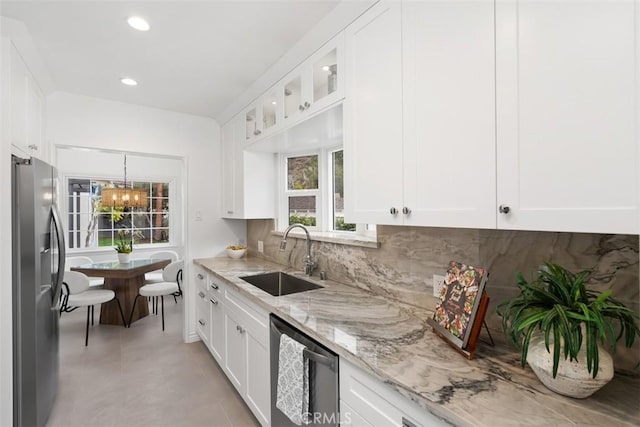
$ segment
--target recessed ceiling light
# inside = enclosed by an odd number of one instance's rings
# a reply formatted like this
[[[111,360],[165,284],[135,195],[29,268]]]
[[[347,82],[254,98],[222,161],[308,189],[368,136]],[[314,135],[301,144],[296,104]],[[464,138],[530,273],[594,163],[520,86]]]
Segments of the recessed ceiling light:
[[[136,16],[131,16],[127,21],[130,26],[135,29],[141,31],[147,31],[151,28],[150,27],[149,23],[144,19],[140,17]]]
[[[322,70],[325,71],[330,71],[330,66],[326,65],[324,66],[322,66]]]
[[[138,84],[137,81],[131,78],[125,77],[126,78],[121,78],[121,83],[128,86],[135,86]]]
[[[277,104],[276,101],[272,101],[272,105],[276,105]]]

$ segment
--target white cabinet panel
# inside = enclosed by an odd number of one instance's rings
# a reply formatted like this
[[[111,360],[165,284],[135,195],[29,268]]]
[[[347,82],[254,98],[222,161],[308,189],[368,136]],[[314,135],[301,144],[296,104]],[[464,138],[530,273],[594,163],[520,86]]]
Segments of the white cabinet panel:
[[[236,181],[235,174],[235,166],[236,160],[235,156],[236,152],[234,142],[234,122],[230,121],[221,128],[221,156],[222,162],[221,166],[222,180],[221,190],[222,194],[222,212],[224,217],[233,215],[236,209],[235,198],[236,191],[235,190]]]
[[[247,128],[244,114],[240,114],[231,121],[223,126],[221,131],[222,147],[222,217],[236,219],[269,218],[275,217],[275,196],[276,186],[275,159],[273,154],[245,150],[245,135]]]
[[[43,142],[44,104],[44,97],[38,85],[18,51],[10,40],[4,40],[4,47],[8,52],[3,59],[8,62],[8,66],[5,70],[8,81],[3,83],[3,108],[8,109],[7,119],[8,137],[12,145],[16,148],[18,155],[33,156],[48,162],[48,150]]]
[[[209,295],[210,313],[210,321],[209,319],[210,328],[209,347],[211,352],[220,365],[224,366],[225,346],[225,323],[224,308],[220,299],[214,295]]]
[[[206,345],[209,346],[210,336],[210,327],[209,323],[210,317],[208,301],[205,292],[202,290],[197,290],[196,303],[196,331]]]
[[[245,338],[241,330],[241,326],[230,311],[225,311],[225,320],[226,352],[224,364],[224,369],[229,379],[243,397],[246,389],[246,351]]]
[[[634,1],[595,1],[551,2],[505,0],[497,2],[496,12],[498,160],[498,204],[509,206],[509,212],[498,216],[498,228],[619,233],[637,233],[640,214],[638,183],[638,65],[637,61],[638,23]]]
[[[247,369],[246,400],[248,405],[256,417],[263,426],[270,425],[270,413],[271,405],[270,394],[271,390],[270,385],[270,368],[269,364],[270,358],[268,341],[266,346],[250,331],[246,334],[247,354]]]
[[[18,52],[11,42],[10,44],[9,60],[10,66],[10,90],[9,97],[10,101],[9,106],[10,120],[9,124],[11,139],[12,144],[28,153],[27,142],[27,99],[28,77],[28,71]]]
[[[495,193],[495,70],[494,39],[494,0],[461,1],[457,0],[440,0],[424,2],[403,1],[402,32],[403,36],[404,160],[404,203],[412,212],[406,216],[404,224],[456,227],[496,228]]]
[[[373,427],[372,424],[368,423],[365,419],[348,405],[344,400],[340,400],[340,425],[344,427]]]
[[[401,427],[405,424],[405,420],[417,427],[427,427],[446,426],[451,425],[405,397],[387,385],[341,358],[340,363],[340,382],[341,418],[351,422],[351,426],[390,426]]]
[[[391,209],[402,210],[403,165],[402,100],[402,59],[401,4],[394,1],[382,1],[369,10],[345,30],[346,52],[346,97],[344,107],[345,120],[344,125],[345,220],[352,222],[387,224],[402,224],[402,214],[390,214]]]

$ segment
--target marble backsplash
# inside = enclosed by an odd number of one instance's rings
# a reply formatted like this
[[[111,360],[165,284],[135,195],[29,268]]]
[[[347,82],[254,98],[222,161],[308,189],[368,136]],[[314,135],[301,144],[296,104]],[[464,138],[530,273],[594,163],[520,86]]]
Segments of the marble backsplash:
[[[377,226],[380,249],[358,247],[324,242],[313,242],[312,250],[318,271],[325,271],[332,280],[359,287],[400,302],[430,309],[434,307],[436,300],[433,296],[432,279],[433,274],[443,275],[450,259],[488,269],[490,274],[486,290],[491,299],[487,320],[491,329],[498,332],[500,319],[495,313],[495,306],[502,300],[517,293],[514,274],[521,271],[527,279],[532,277],[536,268],[548,260],[558,263],[575,272],[585,269],[593,270],[588,283],[593,289],[602,290],[611,287],[615,298],[636,311],[640,312],[639,247],[640,241],[638,235],[620,235],[441,228],[393,226]],[[274,227],[273,220],[249,220],[247,226],[247,238],[250,254],[281,264],[302,269],[305,246],[304,239],[291,239],[286,251],[279,252],[280,237],[270,234]],[[631,350],[620,348],[616,357],[616,369],[630,370],[640,361],[640,339]],[[264,254],[257,253],[257,240],[264,241]],[[494,337],[501,339],[502,333],[494,333]]]

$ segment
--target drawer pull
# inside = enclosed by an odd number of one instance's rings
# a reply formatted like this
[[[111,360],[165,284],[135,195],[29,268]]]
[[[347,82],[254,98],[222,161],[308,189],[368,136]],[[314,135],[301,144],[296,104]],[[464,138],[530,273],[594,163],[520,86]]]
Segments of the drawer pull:
[[[219,304],[217,303],[219,302],[213,299],[210,299],[210,302],[215,305]]]
[[[211,282],[211,284],[210,284],[212,289],[217,290],[219,289],[219,286],[213,282]]]
[[[198,272],[197,277],[199,280],[203,280],[204,278],[205,277],[201,274],[199,273]]]
[[[202,326],[205,326],[205,322],[201,319],[199,321],[198,319],[198,323]]]
[[[203,292],[201,290],[198,295],[202,298],[204,299],[205,296]]]

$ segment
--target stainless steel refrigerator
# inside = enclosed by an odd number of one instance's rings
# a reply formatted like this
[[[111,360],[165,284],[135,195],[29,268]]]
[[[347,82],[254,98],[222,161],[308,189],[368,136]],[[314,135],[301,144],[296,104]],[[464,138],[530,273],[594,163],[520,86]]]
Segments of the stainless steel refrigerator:
[[[58,179],[56,169],[50,165],[37,159],[21,159],[12,155],[12,251],[13,344],[14,426],[45,426],[57,393],[59,370],[59,300],[64,270],[65,251],[64,234],[57,208]]]

